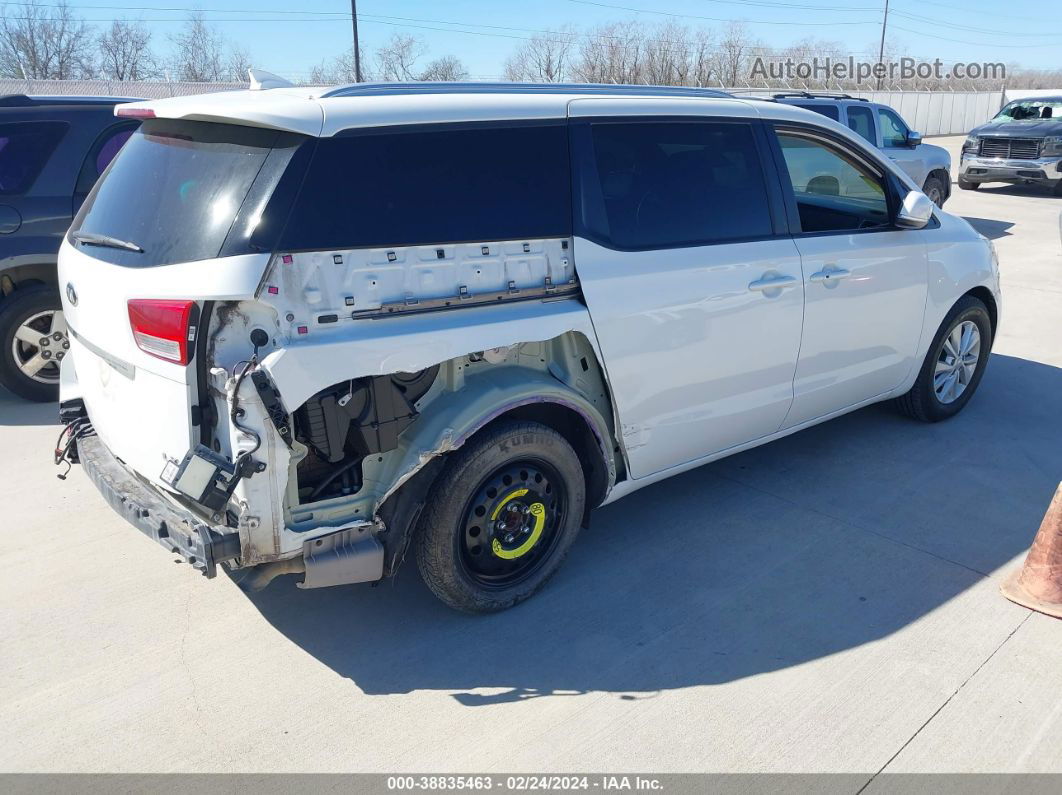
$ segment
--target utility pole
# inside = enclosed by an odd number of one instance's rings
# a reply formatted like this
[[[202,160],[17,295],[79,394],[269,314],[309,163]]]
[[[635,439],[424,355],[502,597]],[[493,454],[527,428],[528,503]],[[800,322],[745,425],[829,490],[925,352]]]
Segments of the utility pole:
[[[362,82],[360,62],[360,45],[358,33],[358,24],[356,6],[356,0],[351,0],[352,25],[353,29],[353,47],[355,75],[355,82]]]
[[[881,40],[879,50],[879,58],[878,62],[879,66],[883,63],[883,55],[889,7],[889,0],[885,0],[884,14],[882,28]],[[878,76],[877,88],[879,91],[882,87],[882,77]]]

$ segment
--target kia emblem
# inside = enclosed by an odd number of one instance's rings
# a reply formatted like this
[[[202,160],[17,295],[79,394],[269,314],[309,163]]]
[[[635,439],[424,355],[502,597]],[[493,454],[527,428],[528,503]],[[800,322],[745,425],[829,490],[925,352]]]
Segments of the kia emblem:
[[[66,287],[66,294],[69,301],[72,306],[77,306],[78,302],[78,297],[72,283],[68,283]]]

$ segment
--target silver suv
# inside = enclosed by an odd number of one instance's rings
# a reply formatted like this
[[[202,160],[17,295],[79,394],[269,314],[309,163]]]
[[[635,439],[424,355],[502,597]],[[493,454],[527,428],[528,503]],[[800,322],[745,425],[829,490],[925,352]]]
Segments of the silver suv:
[[[774,94],[773,98],[777,101],[814,111],[845,125],[876,147],[882,150],[908,174],[939,207],[943,207],[951,192],[951,156],[945,148],[923,143],[921,134],[913,130],[895,110],[888,106],[845,94],[819,94],[802,92]]]

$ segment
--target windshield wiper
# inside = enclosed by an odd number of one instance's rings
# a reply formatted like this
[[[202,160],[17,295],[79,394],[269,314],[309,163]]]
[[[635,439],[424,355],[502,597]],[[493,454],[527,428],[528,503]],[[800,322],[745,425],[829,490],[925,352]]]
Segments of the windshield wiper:
[[[84,245],[91,245],[115,248],[132,251],[138,253],[143,253],[144,249],[134,243],[126,241],[110,236],[80,231],[71,232],[71,238]]]

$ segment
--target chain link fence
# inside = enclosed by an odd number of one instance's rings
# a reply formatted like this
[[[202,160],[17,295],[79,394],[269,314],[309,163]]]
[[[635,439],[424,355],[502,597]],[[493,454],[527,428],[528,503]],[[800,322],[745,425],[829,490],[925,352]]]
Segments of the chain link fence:
[[[44,80],[0,79],[0,95],[19,94],[31,95],[86,96],[101,96],[149,99],[155,99],[248,88],[248,83],[148,81],[66,80]]]

